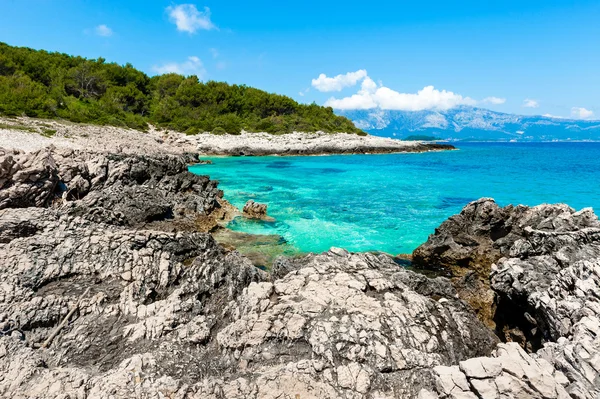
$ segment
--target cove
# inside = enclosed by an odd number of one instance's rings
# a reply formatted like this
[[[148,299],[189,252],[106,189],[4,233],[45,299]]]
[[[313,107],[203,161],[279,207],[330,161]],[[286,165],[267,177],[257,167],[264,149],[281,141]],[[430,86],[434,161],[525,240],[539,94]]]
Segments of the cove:
[[[255,234],[278,234],[300,252],[322,252],[333,246],[355,251],[381,251],[393,254],[410,253],[428,237],[441,222],[460,211],[468,202],[483,197],[493,197],[500,205],[517,204],[532,205],[563,202],[577,209],[600,206],[600,143],[459,143],[457,151],[376,155],[354,155],[270,157],[209,157],[213,165],[192,165],[189,171],[218,180],[227,200],[240,209],[249,198],[268,205],[269,215],[275,218],[276,222],[263,222],[237,218],[227,226],[232,230]]]

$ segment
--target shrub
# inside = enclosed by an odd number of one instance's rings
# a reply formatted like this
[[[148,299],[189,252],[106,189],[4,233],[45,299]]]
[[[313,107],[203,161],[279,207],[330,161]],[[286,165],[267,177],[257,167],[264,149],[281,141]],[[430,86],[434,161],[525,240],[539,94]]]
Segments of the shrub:
[[[315,104],[300,104],[289,97],[270,93],[243,85],[232,85],[222,82],[200,82],[197,76],[185,77],[174,73],[150,77],[128,64],[124,66],[106,62],[101,58],[96,60],[11,46],[0,42],[0,113],[9,116],[59,117],[76,122],[114,125],[146,130],[149,122],[159,127],[168,128],[192,134],[202,131],[224,132],[239,135],[242,129],[280,134],[296,131],[315,131],[361,133],[349,119],[335,115],[330,107],[322,107]]]

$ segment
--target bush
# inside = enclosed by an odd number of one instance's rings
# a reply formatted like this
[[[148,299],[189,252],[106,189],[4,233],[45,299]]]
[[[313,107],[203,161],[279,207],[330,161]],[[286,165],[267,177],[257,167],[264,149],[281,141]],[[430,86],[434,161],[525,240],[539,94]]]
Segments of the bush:
[[[217,127],[212,130],[212,134],[217,135],[222,135],[227,134],[227,131],[223,128],[221,127]]]

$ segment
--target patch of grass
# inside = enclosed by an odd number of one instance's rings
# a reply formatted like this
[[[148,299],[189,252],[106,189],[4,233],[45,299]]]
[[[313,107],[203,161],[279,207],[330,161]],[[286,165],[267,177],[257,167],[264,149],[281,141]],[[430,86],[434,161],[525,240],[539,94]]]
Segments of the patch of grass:
[[[37,130],[35,128],[23,125],[16,125],[0,123],[0,129],[18,130],[30,132],[35,133],[37,133]]]
[[[50,138],[51,137],[55,135],[57,131],[53,129],[42,129],[42,132],[40,133],[42,136]]]

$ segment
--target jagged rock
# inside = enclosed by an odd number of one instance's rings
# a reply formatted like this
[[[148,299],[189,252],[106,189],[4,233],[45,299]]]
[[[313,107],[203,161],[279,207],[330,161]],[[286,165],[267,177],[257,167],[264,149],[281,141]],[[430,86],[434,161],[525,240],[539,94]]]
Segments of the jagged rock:
[[[208,231],[217,225],[218,220],[225,218],[233,211],[222,198],[223,193],[217,187],[218,182],[187,172],[187,164],[196,160],[195,156],[155,155],[151,156],[131,155],[97,154],[72,150],[57,150],[51,147],[32,153],[24,153],[0,150],[0,209],[32,206],[43,207],[53,203],[69,207],[71,213],[101,222],[136,227],[152,227],[148,224],[165,221],[179,229],[194,231]],[[164,224],[159,229],[168,229]]]
[[[267,205],[254,202],[252,199],[246,202],[243,208],[243,215],[248,218],[255,219],[272,219],[267,214]]]
[[[438,398],[484,398],[488,399],[501,398],[562,399],[566,399],[571,397],[564,386],[569,382],[566,376],[544,359],[535,359],[528,355],[515,343],[500,344],[492,357],[472,358],[450,367],[444,366],[435,367],[436,389],[440,396],[426,388],[420,393],[421,397]]]
[[[463,285],[440,277],[432,279],[405,269],[384,254],[352,254],[336,247],[323,254],[275,261],[272,276],[258,269],[239,253],[221,248],[209,234],[194,231],[200,217],[215,220],[224,204],[216,183],[185,171],[190,157],[97,154],[49,149],[33,154],[0,152],[0,330],[0,396],[18,398],[119,398],[142,397],[203,398],[432,398],[465,397],[597,398],[600,363],[600,296],[600,225],[591,210],[576,212],[565,206],[499,208],[488,199],[469,205],[461,215],[443,225],[418,257],[436,267],[448,267]],[[458,294],[476,290],[484,280],[498,299],[497,331],[520,337],[528,353],[515,343],[500,344]],[[69,314],[73,314],[45,349],[40,346]]]
[[[495,327],[496,302],[494,294],[490,288],[489,278],[492,264],[503,257],[520,257],[533,254],[540,251],[558,251],[563,243],[546,241],[537,237],[528,238],[534,231],[544,233],[584,232],[589,228],[600,228],[600,224],[591,209],[587,208],[578,212],[564,204],[554,205],[541,205],[536,207],[516,206],[499,207],[492,199],[484,198],[466,205],[459,215],[453,216],[441,224],[423,245],[419,246],[413,253],[413,266],[417,268],[440,271],[452,278],[460,296],[475,308],[482,320],[491,328]],[[581,258],[584,254],[578,254],[580,245],[586,241],[584,236],[572,240],[565,249],[560,250],[559,255],[572,260]],[[554,268],[545,274],[550,278],[560,269]],[[546,278],[540,274],[539,278]]]
[[[457,296],[447,279],[430,280],[403,269],[385,255],[353,254],[340,250],[298,260],[282,278],[273,280],[235,252],[225,252],[205,233],[167,233],[110,225],[63,213],[60,209],[3,209],[0,220],[20,221],[6,224],[7,228],[28,222],[37,228],[20,237],[18,229],[9,242],[0,244],[0,321],[7,332],[16,325],[24,335],[15,331],[0,339],[0,376],[0,396],[23,397],[141,397],[159,394],[201,398],[255,398],[295,396],[320,398],[399,397],[411,396],[434,381],[432,368],[491,353],[496,339]],[[44,340],[79,300],[81,304],[75,317],[54,340],[47,351],[33,348]]]
[[[10,151],[0,148],[0,209],[11,207],[46,206],[50,204],[58,181],[58,169],[52,157],[52,148],[44,149],[31,153],[26,154],[15,151]]]
[[[523,376],[507,371],[508,375],[476,377],[466,376],[470,384],[458,390],[448,386],[437,389],[441,397],[501,397],[515,397],[522,394],[534,398],[567,397],[592,399],[600,395],[600,288],[600,223],[590,208],[578,212],[565,205],[542,205],[530,208],[523,206],[500,208],[491,200],[483,199],[468,205],[460,215],[451,218],[441,226],[425,245],[415,251],[421,267],[427,261],[454,271],[459,268],[466,269],[474,265],[475,273],[482,274],[489,269],[490,273],[488,280],[480,276],[482,282],[487,281],[485,292],[494,294],[497,309],[494,315],[498,334],[505,340],[519,342],[530,354],[526,355],[514,345],[498,347],[503,356],[523,367],[523,363],[538,369],[535,379],[525,377],[526,385],[518,383]],[[448,372],[456,378],[455,367],[452,372],[446,370],[437,376],[438,382],[447,379]],[[460,263],[452,265],[452,260]]]

